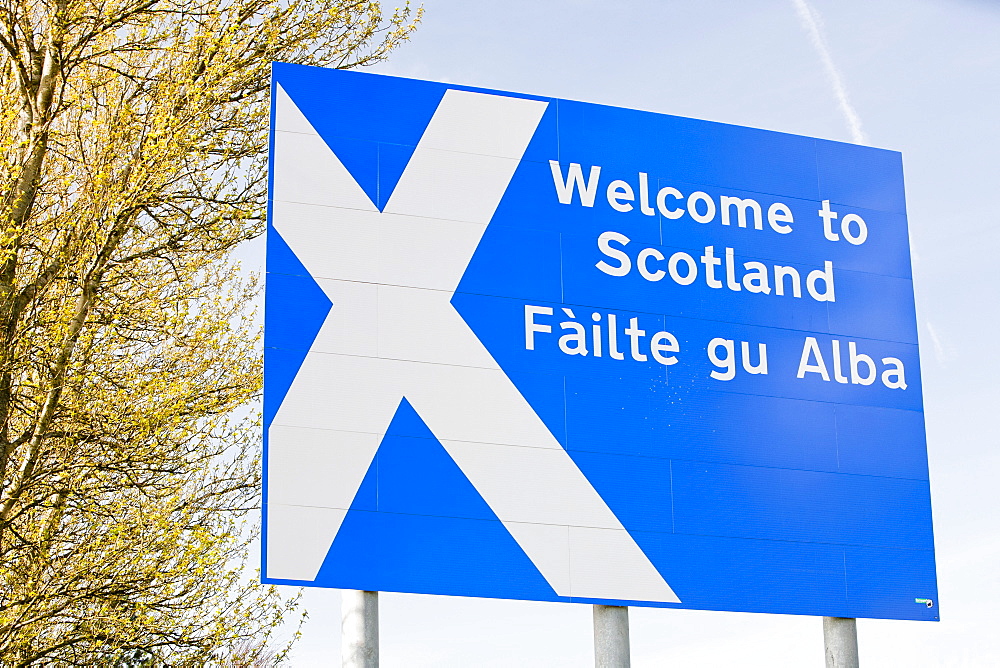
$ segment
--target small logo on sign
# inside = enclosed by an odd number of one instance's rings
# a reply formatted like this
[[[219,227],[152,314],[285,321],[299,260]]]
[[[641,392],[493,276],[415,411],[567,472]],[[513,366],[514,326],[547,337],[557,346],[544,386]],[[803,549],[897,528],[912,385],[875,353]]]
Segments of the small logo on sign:
[[[920,603],[925,604],[927,608],[931,608],[934,606],[934,602],[932,599],[922,598],[915,598],[915,603]]]

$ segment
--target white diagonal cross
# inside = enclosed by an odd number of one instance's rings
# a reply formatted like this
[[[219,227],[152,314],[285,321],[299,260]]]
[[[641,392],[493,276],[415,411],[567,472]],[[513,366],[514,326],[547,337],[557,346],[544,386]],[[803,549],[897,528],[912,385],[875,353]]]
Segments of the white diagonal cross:
[[[272,192],[272,224],[334,304],[269,428],[267,531],[267,577],[313,581],[369,467],[401,398],[406,398],[558,595],[585,598],[678,602],[678,598],[553,435],[449,302],[546,108],[546,102],[451,90],[444,96],[382,213],[377,208],[279,85],[277,90]]]

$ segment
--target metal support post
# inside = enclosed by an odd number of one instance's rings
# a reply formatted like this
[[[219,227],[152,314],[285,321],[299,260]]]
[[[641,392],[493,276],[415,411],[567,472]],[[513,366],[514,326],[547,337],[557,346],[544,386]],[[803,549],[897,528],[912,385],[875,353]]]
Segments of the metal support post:
[[[628,608],[624,606],[593,605],[593,614],[595,661],[595,668],[630,668],[630,654]]]
[[[856,627],[856,622],[855,618],[823,617],[825,652],[825,662],[826,668],[859,668],[859,658]]]
[[[342,594],[342,668],[378,668],[379,662],[378,613],[378,592],[372,591],[344,590]]]

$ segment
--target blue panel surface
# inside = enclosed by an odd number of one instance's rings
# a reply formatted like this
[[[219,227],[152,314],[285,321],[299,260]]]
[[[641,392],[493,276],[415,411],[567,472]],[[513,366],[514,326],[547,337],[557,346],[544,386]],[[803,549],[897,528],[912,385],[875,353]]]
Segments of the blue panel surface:
[[[274,64],[274,89],[292,102],[273,110],[271,201],[310,203],[311,228],[288,206],[269,220],[265,321],[265,582],[406,592],[793,614],[925,620],[939,619],[920,366],[901,156],[893,151],[595,104],[361,73]],[[300,165],[276,146],[282,135],[316,132],[316,143]],[[345,303],[333,304],[306,267],[337,283]],[[317,179],[312,191],[297,190],[286,174]]]
[[[265,365],[268,371],[269,388],[264,400],[264,425],[269,424],[332,306],[330,301],[285,243],[273,228],[267,230],[267,260],[268,278],[265,283]]]
[[[366,589],[489,597],[546,598],[556,596],[488,506],[406,400],[400,406],[317,577],[316,585],[343,588],[363,585]]]

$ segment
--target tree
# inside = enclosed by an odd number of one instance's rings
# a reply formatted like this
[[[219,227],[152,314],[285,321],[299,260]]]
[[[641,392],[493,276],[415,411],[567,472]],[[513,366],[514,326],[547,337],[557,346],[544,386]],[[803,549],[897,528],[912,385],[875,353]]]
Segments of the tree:
[[[4,665],[204,665],[261,665],[274,653],[272,631],[294,604],[243,575],[259,494],[259,400],[261,376],[257,326],[248,305],[257,287],[229,258],[233,247],[261,233],[265,209],[269,65],[272,60],[345,68],[377,62],[409,36],[421,14],[407,7],[385,16],[377,1],[327,0],[4,0],[0,6],[0,313],[0,656]]]

